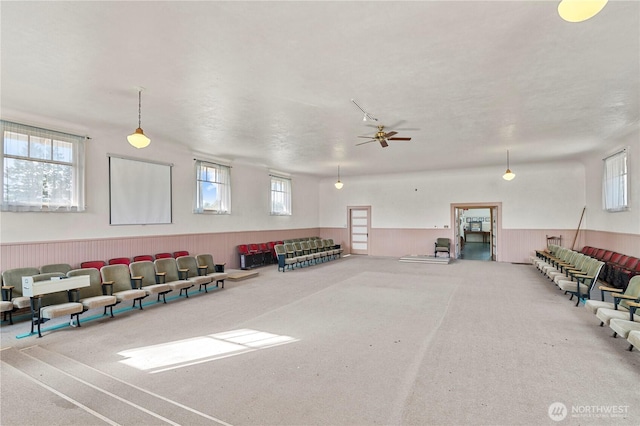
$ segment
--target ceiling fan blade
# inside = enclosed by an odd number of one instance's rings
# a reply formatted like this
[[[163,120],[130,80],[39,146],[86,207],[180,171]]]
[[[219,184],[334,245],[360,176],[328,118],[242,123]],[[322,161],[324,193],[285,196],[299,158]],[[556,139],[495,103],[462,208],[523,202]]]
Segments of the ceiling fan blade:
[[[400,120],[393,124],[394,125],[384,126],[387,128],[393,129],[397,129],[398,127],[399,126],[407,122],[405,121],[407,120]]]
[[[385,134],[385,138],[388,138],[397,134],[397,132],[396,131],[393,131],[389,132]]]
[[[365,138],[374,139],[372,136],[356,136],[359,138]]]
[[[388,144],[386,140],[384,139],[379,139],[380,143],[383,148],[388,146]]]
[[[370,139],[372,140],[362,142],[355,145],[357,146],[369,143],[376,141],[376,139]]]
[[[393,138],[389,138],[387,139],[392,140],[407,141],[411,140],[411,138],[403,137],[397,138],[399,137],[391,137]]]

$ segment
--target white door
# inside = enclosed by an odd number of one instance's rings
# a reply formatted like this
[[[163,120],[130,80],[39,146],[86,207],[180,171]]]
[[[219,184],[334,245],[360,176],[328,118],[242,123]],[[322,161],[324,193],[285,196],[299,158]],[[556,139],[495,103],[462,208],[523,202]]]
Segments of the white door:
[[[354,254],[368,255],[369,229],[370,207],[350,207],[349,209],[350,221],[349,219],[350,227],[350,231],[351,253]]]

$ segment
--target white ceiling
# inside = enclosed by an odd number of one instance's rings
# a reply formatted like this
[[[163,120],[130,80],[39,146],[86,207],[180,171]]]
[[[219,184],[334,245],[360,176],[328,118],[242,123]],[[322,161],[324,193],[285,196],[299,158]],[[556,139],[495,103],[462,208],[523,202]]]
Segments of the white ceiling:
[[[559,19],[554,1],[339,2],[1,2],[1,97],[3,112],[16,111],[81,125],[90,130],[107,128],[122,133],[122,140],[95,142],[126,145],[126,135],[137,127],[137,87],[142,85],[142,127],[153,140],[163,140],[233,161],[263,164],[272,169],[323,176],[335,176],[338,163],[344,175],[491,166],[504,170],[507,148],[511,153],[511,166],[531,162],[576,159],[640,125],[640,1],[611,1],[598,16],[577,25]],[[377,129],[366,126],[352,98],[383,124],[397,128],[400,135],[414,138],[409,142],[392,142],[384,150],[377,142],[355,147],[359,135],[373,135]]]

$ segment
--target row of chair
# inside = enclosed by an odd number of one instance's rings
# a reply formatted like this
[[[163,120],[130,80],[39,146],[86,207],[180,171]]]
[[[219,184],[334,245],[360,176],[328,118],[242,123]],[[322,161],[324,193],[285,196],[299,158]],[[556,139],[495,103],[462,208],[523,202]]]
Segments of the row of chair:
[[[609,325],[614,332],[614,336],[622,336],[630,342],[629,351],[635,347],[640,348],[640,315],[636,314],[636,309],[640,307],[640,275],[633,276],[624,290],[623,289],[599,284],[600,300],[591,299],[592,292],[605,265],[603,261],[586,255],[584,251],[578,252],[551,244],[547,250],[536,252],[536,256],[532,258],[532,263],[562,290],[578,298],[576,307],[581,300],[585,300],[585,307],[595,314],[600,321],[600,326]],[[605,301],[607,295],[613,302]]]
[[[188,290],[196,285],[208,292],[207,286],[212,283],[223,288],[227,274],[220,272],[220,265],[215,264],[211,254],[202,254],[195,257],[189,256],[173,257],[133,262],[128,265],[120,264],[107,265],[100,268],[84,268],[69,270],[66,274],[60,273],[40,274],[38,268],[20,268],[4,271],[2,277],[3,313],[9,316],[9,323],[13,323],[12,312],[27,307],[31,309],[31,334],[36,324],[38,327],[38,335],[41,336],[40,325],[50,319],[69,314],[74,325],[79,325],[79,315],[89,309],[104,308],[104,316],[109,312],[113,318],[113,306],[121,302],[132,301],[134,308],[137,303],[142,310],[142,299],[156,294],[158,302],[166,303],[166,294],[172,291],[179,291],[179,295],[189,298]],[[25,276],[32,276],[36,282],[57,277],[74,277],[88,275],[90,286],[66,292],[58,292],[29,298],[22,295],[21,279]]]
[[[267,265],[277,263],[277,254],[275,250],[275,246],[280,244],[293,243],[314,240],[320,240],[320,238],[316,236],[312,237],[308,237],[282,240],[283,241],[273,241],[262,243],[241,244],[237,246],[237,250],[239,257],[240,269],[249,269]]]
[[[532,263],[537,267],[539,271],[545,275],[567,294],[571,295],[570,301],[576,296],[576,307],[582,300],[590,298],[591,291],[597,281],[605,262],[603,262],[576,251],[551,244],[548,251],[542,251],[536,252],[536,257],[532,259]]]
[[[185,256],[189,256],[189,251],[177,251],[172,253],[168,252],[158,253],[154,255],[138,255],[131,258],[127,257],[119,257],[110,259],[106,262],[102,260],[96,260],[81,262],[80,267],[83,268],[92,268],[101,269],[103,266],[119,264],[129,265],[131,262],[146,261],[153,261],[157,259],[170,258],[177,258]]]
[[[242,244],[237,246],[237,250],[239,255],[240,265],[240,269],[249,269],[270,264],[272,264],[276,257],[274,248],[276,244],[282,244],[282,241],[270,241],[272,242],[262,243]]]
[[[307,240],[274,245],[278,262],[278,271],[285,272],[285,269],[293,269],[297,266],[301,267],[308,266],[341,257],[343,250],[339,245],[336,245],[332,239],[311,239]]]
[[[605,265],[600,276],[600,280],[605,282],[613,287],[625,289],[632,277],[640,274],[640,258],[626,255],[610,250],[602,249],[589,246],[585,246],[581,251],[584,254],[603,261]]]
[[[608,325],[613,331],[613,337],[620,336],[627,339],[630,344],[629,348],[630,352],[635,347],[640,349],[640,314],[636,314],[636,310],[640,307],[640,275],[636,275],[630,280],[626,290],[612,287],[600,286],[601,296],[601,301],[590,300],[585,303],[585,307],[595,314],[600,321],[600,326]],[[605,302],[605,293],[609,294],[614,302]]]

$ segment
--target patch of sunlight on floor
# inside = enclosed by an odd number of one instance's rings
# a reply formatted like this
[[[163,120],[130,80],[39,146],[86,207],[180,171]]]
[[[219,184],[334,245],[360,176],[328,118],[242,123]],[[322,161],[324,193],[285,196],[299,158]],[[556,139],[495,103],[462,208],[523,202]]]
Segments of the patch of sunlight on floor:
[[[248,329],[241,329],[188,339],[122,351],[117,354],[127,358],[119,362],[141,370],[156,373],[211,361],[284,344],[296,342],[298,339],[286,336]]]

